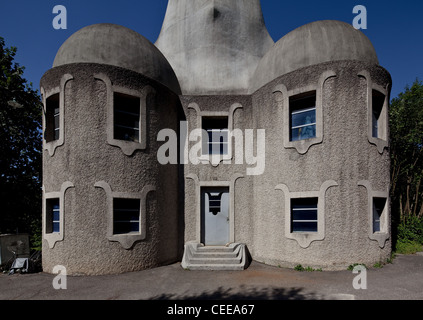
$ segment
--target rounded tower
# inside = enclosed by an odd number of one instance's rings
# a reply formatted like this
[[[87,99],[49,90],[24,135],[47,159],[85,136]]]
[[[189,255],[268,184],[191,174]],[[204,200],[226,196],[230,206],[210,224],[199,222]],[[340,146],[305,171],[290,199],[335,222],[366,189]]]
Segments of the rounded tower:
[[[369,39],[360,31],[341,21],[324,20],[307,24],[285,35],[261,60],[255,72],[250,90],[261,107],[261,115],[257,119],[257,127],[266,128],[266,170],[263,175],[255,178],[255,184],[261,186],[254,194],[256,201],[251,236],[246,236],[253,244],[250,249],[254,259],[275,265],[288,266],[300,265],[326,269],[343,269],[354,263],[372,265],[377,262],[385,262],[391,255],[390,206],[389,196],[390,180],[390,163],[388,129],[388,112],[391,77],[387,71],[379,65],[375,50]]]
[[[163,127],[177,131],[178,126],[179,98],[180,88],[175,74],[166,59],[154,45],[136,32],[121,26],[110,24],[98,24],[83,28],[71,36],[60,48],[54,61],[53,68],[45,73],[41,81],[41,90],[44,104],[43,209],[43,270],[51,273],[55,265],[65,265],[68,274],[104,274],[119,273],[144,269],[176,261],[178,254],[178,165],[160,165],[157,160],[157,134]]]

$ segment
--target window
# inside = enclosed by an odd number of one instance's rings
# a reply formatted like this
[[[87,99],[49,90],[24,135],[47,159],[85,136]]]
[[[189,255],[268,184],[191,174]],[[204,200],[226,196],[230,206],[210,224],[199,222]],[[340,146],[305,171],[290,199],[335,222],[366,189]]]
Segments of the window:
[[[52,141],[59,140],[60,134],[60,105],[59,100],[60,94],[58,93],[51,96],[46,99],[46,120],[45,139],[47,143]]]
[[[46,202],[46,215],[47,213],[46,222],[46,233],[59,233],[60,231],[60,202],[59,198],[53,198],[51,199],[47,199]]]
[[[367,95],[366,99],[367,109],[367,138],[370,143],[376,146],[379,153],[383,154],[385,148],[389,148],[388,129],[388,115],[389,97],[390,88],[389,90],[390,83],[384,87],[373,81],[368,71],[363,70],[357,74],[366,80],[367,84]]]
[[[94,78],[101,81],[106,85],[107,93],[107,144],[119,148],[127,156],[132,156],[136,150],[143,150],[147,148],[147,139],[148,125],[146,120],[148,116],[148,109],[153,106],[153,100],[149,95],[155,95],[155,90],[147,85],[142,88],[135,90],[124,87],[114,86],[107,75],[102,73],[94,74]]]
[[[380,248],[384,248],[386,242],[390,237],[390,228],[389,223],[390,219],[389,196],[389,183],[385,191],[377,191],[373,190],[371,182],[366,180],[358,181],[358,185],[366,188],[367,192],[367,200],[368,230],[368,235],[370,239],[378,242]]]
[[[211,155],[215,154],[226,155],[228,154],[228,117],[204,117],[202,120],[202,129],[204,130],[204,134],[202,142],[202,155]]]
[[[318,198],[299,198],[297,199],[291,199],[291,232],[317,232],[318,226],[318,205]]]
[[[386,202],[386,198],[373,198],[373,231],[374,233],[383,231],[383,214],[385,210]]]
[[[383,115],[383,110],[385,103],[385,95],[376,90],[372,90],[372,136],[375,138],[385,139],[385,133],[384,135],[385,127],[385,123]]]
[[[140,98],[138,97],[132,96],[125,94],[114,92],[114,139],[127,141],[140,142]]]
[[[210,213],[211,211],[213,215],[217,215],[220,211],[221,213],[221,200],[223,192],[206,192],[208,196],[209,201],[208,206]]]
[[[310,92],[294,96],[289,98],[290,112],[290,126],[291,130],[290,135],[290,141],[294,141],[310,139],[316,137],[316,91]]]
[[[113,234],[117,234],[140,233],[140,199],[113,198]]]

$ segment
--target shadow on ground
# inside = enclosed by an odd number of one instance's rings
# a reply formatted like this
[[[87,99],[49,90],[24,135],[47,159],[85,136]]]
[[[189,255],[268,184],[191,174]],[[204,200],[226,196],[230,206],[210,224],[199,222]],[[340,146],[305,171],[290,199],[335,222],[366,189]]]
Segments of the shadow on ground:
[[[214,290],[207,291],[197,294],[162,294],[151,298],[150,300],[318,300],[321,298],[313,293],[304,293],[302,288],[262,288],[258,289],[254,287],[242,286],[236,289],[220,287]]]

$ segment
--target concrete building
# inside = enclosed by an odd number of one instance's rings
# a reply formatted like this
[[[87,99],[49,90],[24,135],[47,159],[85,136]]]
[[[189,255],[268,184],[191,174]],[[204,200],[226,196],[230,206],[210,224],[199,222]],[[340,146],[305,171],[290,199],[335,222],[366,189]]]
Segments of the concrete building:
[[[111,274],[146,269],[180,261],[185,269],[244,269],[250,259],[273,265],[291,267],[299,264],[327,270],[342,269],[353,263],[371,264],[386,260],[391,254],[389,193],[390,167],[387,113],[391,82],[390,74],[379,64],[374,48],[366,35],[341,21],[317,21],[298,28],[274,43],[266,30],[259,0],[170,0],[161,32],[155,45],[134,31],[118,25],[99,24],[86,27],[73,34],[59,49],[51,69],[40,80],[44,105],[43,208],[43,269],[51,273],[55,265],[66,266],[68,274]]]

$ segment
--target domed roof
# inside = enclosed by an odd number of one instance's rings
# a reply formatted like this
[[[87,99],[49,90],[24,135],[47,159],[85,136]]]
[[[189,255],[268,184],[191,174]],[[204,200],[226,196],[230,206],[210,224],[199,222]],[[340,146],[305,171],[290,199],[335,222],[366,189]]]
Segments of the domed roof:
[[[326,62],[344,60],[357,60],[375,64],[379,64],[375,50],[371,42],[361,31],[357,30],[351,25],[344,22],[331,20],[324,20],[307,24],[292,31],[279,40],[260,62],[256,70],[251,84],[250,91],[254,91],[278,77],[295,70],[304,67]]]
[[[136,32],[125,27],[113,24],[97,24],[85,27],[75,33],[65,41],[58,51],[54,60],[53,67],[74,63],[96,63],[117,66],[137,72],[155,80],[165,85],[177,93],[180,93],[179,83],[173,70],[169,63],[160,51],[148,40]]]

